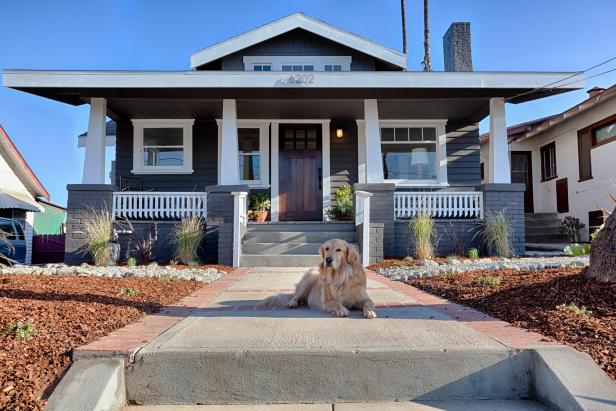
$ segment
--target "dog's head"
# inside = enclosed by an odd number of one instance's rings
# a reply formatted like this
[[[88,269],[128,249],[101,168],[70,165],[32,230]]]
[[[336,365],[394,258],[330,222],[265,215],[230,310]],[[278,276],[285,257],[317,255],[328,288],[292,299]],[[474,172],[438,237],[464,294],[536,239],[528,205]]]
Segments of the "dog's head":
[[[320,253],[322,260],[320,266],[321,270],[331,269],[337,271],[346,266],[353,266],[359,264],[359,256],[355,248],[343,240],[337,239],[333,239],[323,244],[320,248]]]

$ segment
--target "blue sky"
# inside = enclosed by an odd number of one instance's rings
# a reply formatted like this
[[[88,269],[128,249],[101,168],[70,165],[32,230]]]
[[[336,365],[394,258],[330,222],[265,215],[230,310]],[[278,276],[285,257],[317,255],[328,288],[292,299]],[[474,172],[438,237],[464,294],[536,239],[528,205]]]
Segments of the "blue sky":
[[[289,14],[300,11],[393,48],[401,50],[400,0],[223,0],[192,1],[126,0],[92,1],[1,0],[2,32],[0,36],[0,68],[45,69],[188,70],[190,53],[212,44]],[[472,25],[474,70],[479,71],[572,71],[583,70],[616,55],[614,24],[616,0],[518,0],[514,1],[474,0],[430,0],[433,69],[443,70],[442,37],[452,21],[470,21]],[[81,182],[83,150],[76,147],[76,136],[87,128],[88,106],[75,107],[0,87],[0,122],[58,204],[66,204],[66,184]],[[507,121],[509,125],[562,111],[586,98],[583,90],[534,102],[507,106]],[[407,0],[409,51],[409,68],[420,71],[423,54],[422,0]],[[607,86],[616,83],[616,72],[587,81],[587,89],[595,85]],[[590,75],[616,67],[616,61],[592,71]],[[485,120],[481,125],[483,130],[488,126]]]

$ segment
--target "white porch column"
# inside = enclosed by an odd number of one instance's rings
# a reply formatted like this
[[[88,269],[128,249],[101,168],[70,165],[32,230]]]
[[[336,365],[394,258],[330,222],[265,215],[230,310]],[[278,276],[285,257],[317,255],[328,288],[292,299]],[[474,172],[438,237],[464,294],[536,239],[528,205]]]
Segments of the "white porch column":
[[[488,178],[490,183],[511,183],[510,164],[505,111],[505,102],[503,98],[492,98],[490,101],[490,126],[489,149],[489,169]]]
[[[270,156],[271,172],[270,176],[271,180],[271,199],[270,218],[272,222],[279,222],[279,122],[275,121],[272,121],[271,126],[271,145]]]
[[[365,137],[366,183],[382,183],[384,179],[381,149],[380,126],[379,121],[377,99],[365,99],[364,104],[365,132]]]
[[[106,131],[106,119],[107,103],[105,98],[91,98],[88,130],[86,140],[86,148],[84,162],[82,181],[83,184],[105,184],[105,153]]]
[[[236,101],[233,99],[225,99],[223,102],[223,111],[220,156],[220,174],[219,185],[240,185],[238,146],[237,120]]]

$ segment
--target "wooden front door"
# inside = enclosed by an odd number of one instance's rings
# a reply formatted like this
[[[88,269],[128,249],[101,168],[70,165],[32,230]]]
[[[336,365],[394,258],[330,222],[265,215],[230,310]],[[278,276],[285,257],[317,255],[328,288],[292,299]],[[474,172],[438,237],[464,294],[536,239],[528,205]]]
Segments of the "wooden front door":
[[[323,212],[322,185],[322,141],[320,124],[280,124],[279,157],[279,220],[284,221],[299,221],[322,220]]]
[[[511,183],[522,183],[526,185],[524,196],[524,207],[526,213],[534,213],[533,194],[531,152],[529,151],[513,151],[511,154]]]

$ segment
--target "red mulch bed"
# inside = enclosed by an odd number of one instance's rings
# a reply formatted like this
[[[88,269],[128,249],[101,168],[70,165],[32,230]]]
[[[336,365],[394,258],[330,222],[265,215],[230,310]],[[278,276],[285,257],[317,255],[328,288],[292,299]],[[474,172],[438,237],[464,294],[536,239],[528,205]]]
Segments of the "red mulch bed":
[[[571,346],[590,355],[612,379],[616,380],[616,284],[601,283],[583,276],[580,269],[548,269],[539,271],[524,271],[506,270],[469,272],[451,276],[438,276],[408,280],[409,284],[431,293],[455,302],[473,307],[483,312],[521,327],[538,332],[554,340]],[[591,309],[592,315],[579,315],[569,312],[556,310],[556,306],[571,303]],[[476,278],[485,276],[500,276],[502,280],[499,286],[481,286],[476,283]]]
[[[107,278],[79,276],[64,277],[58,276],[51,277],[34,275],[1,275],[0,280],[0,409],[21,410],[41,410],[46,403],[45,399],[71,363],[71,349],[90,342],[130,323],[149,313],[157,312],[163,306],[173,303],[204,285],[197,282],[179,280],[171,281],[143,278]],[[33,338],[19,340],[6,331],[18,321],[25,322],[31,321],[39,332]],[[120,295],[122,288],[131,288],[139,292],[134,296]]]

